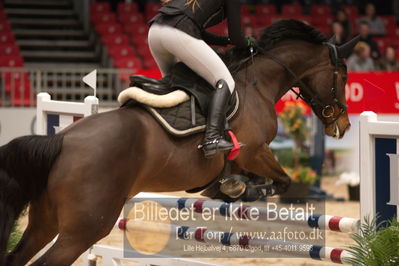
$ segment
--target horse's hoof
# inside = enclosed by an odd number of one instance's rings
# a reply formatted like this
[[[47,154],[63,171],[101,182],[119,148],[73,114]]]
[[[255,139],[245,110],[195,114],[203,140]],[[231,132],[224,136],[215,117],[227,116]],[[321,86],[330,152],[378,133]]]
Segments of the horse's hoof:
[[[220,186],[220,191],[224,194],[234,199],[239,197],[245,193],[247,187],[245,183],[243,181],[231,178],[228,179],[226,179]]]
[[[273,182],[273,184],[275,187],[275,194],[281,194],[285,193],[288,189],[291,183],[291,178],[290,180],[289,178],[287,183],[281,182]]]

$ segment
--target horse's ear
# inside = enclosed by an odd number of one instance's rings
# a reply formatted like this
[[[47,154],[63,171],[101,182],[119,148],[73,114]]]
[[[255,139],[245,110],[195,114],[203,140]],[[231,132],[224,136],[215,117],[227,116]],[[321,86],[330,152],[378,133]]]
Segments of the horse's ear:
[[[337,46],[338,53],[340,58],[347,58],[351,55],[354,48],[359,41],[360,40],[360,36],[358,35],[351,40],[345,43],[338,47]]]
[[[336,43],[336,37],[334,34],[328,41],[328,43],[333,44],[335,45]]]

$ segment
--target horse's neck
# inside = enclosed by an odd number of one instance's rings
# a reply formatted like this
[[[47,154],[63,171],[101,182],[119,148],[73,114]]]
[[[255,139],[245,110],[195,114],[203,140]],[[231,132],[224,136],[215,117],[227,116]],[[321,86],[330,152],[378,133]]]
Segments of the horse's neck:
[[[275,104],[285,93],[291,89],[296,82],[295,78],[289,73],[286,70],[283,66],[266,56],[259,55],[256,59],[254,64],[249,66],[247,72],[250,77],[254,78],[257,82],[256,86],[254,87],[262,97]],[[278,58],[300,78],[307,71],[317,65],[318,57],[314,55],[321,51],[315,51],[314,46],[310,44],[300,42],[302,43],[291,44],[287,44],[277,48],[273,49],[269,52]]]

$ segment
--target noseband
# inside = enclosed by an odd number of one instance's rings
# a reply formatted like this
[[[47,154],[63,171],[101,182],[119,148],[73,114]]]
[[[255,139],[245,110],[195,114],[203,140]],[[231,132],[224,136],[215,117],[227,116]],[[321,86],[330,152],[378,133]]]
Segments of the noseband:
[[[326,126],[336,123],[338,119],[342,116],[347,109],[347,106],[343,104],[338,100],[337,96],[337,92],[338,70],[339,65],[344,65],[343,60],[339,57],[337,49],[335,45],[330,43],[325,42],[324,44],[329,48],[330,56],[332,62],[335,68],[333,75],[333,84],[331,90],[331,95],[333,99],[332,103],[328,104],[324,104],[320,99],[290,68],[283,62],[278,58],[272,54],[266,51],[261,47],[257,47],[255,48],[265,56],[268,57],[280,65],[294,78],[296,83],[300,88],[300,92],[296,92],[292,87],[291,90],[296,94],[297,98],[301,99],[313,108],[314,107],[320,107],[322,111],[321,112],[321,117],[332,120],[323,124]],[[334,104],[340,108],[340,112],[334,116],[335,112]],[[309,96],[307,97],[301,92],[305,92],[304,93]]]

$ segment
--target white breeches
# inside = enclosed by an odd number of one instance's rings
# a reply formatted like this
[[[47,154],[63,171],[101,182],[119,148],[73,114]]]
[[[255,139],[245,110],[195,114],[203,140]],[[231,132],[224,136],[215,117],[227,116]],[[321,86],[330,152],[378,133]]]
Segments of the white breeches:
[[[181,61],[189,67],[212,85],[215,86],[218,81],[222,79],[226,81],[232,94],[235,87],[235,82],[230,72],[224,63],[212,48],[209,46],[202,40],[195,38],[180,30],[166,25],[153,24],[149,30],[148,41],[151,53],[160,69],[163,76],[169,73],[172,66],[176,63]]]

